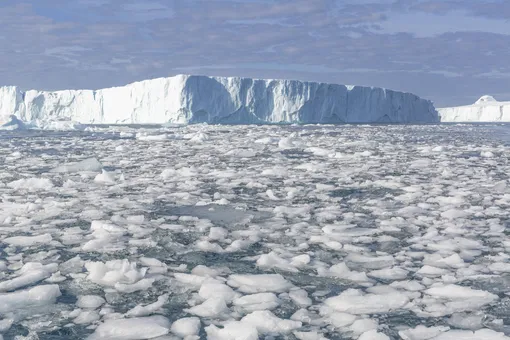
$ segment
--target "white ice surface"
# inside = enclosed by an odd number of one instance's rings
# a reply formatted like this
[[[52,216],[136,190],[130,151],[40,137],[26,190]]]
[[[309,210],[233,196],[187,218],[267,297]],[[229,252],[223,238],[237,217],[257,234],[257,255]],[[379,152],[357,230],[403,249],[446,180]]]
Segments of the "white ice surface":
[[[169,321],[164,316],[154,316],[150,317],[125,319],[113,319],[107,320],[98,326],[95,331],[88,339],[91,340],[126,340],[151,339],[168,334],[171,326]]]
[[[478,101],[471,105],[460,106],[456,107],[439,108],[438,110],[442,122],[510,122],[510,102],[500,102],[489,96],[482,96]]]
[[[258,80],[246,78],[233,78],[179,75],[173,77],[148,80],[134,83],[125,86],[98,90],[67,90],[51,92],[33,90],[22,92],[14,87],[0,87],[0,111],[4,115],[16,114],[23,121],[32,122],[41,128],[58,129],[65,127],[75,127],[76,123],[89,124],[148,124],[207,122],[212,123],[290,123],[295,122],[314,123],[423,122],[434,122],[438,120],[437,113],[431,103],[412,94],[371,87],[349,86],[286,80]]]
[[[138,339],[150,336],[159,340],[194,339],[207,336],[212,339],[296,338],[301,339],[452,339],[504,339],[510,335],[508,322],[510,239],[506,231],[510,205],[506,130],[504,126],[285,126],[237,126],[191,125],[160,128],[98,127],[77,133],[9,131],[0,142],[0,334],[8,340],[21,333],[47,340],[56,334],[72,334],[75,338]],[[107,183],[94,180],[104,170],[113,175],[114,181]],[[151,141],[135,139],[136,134],[169,137],[163,140]],[[32,180],[38,190],[28,186]]]

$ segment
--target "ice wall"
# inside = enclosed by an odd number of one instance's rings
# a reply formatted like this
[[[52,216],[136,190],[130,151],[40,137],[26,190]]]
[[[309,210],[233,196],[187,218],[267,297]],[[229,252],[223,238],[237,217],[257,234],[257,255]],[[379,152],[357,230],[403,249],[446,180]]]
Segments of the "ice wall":
[[[287,80],[257,80],[246,78],[216,77],[180,75],[172,77],[149,80],[133,83],[125,86],[98,90],[71,90],[50,92],[33,90],[22,93],[14,87],[0,87],[0,115],[16,114],[21,120],[30,122],[37,121],[71,120],[85,124],[197,123],[201,122],[216,123],[345,123],[411,123],[438,122],[438,114],[430,101],[422,99],[413,94],[399,92],[377,88],[328,84]]]
[[[442,122],[510,122],[510,102],[499,102],[491,96],[486,96],[481,97],[478,101],[471,105],[455,107],[442,108],[438,109]]]

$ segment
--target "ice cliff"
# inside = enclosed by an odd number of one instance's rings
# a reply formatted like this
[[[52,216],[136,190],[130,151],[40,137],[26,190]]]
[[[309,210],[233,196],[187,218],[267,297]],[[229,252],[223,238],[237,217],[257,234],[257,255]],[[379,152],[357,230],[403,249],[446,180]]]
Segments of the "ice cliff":
[[[442,108],[438,109],[442,122],[510,122],[510,102],[500,102],[491,96],[486,95],[481,97],[478,101],[471,105],[455,107]]]
[[[16,87],[0,87],[0,116],[9,117],[12,113],[25,122],[74,121],[84,124],[125,124],[198,123],[202,122],[215,123],[344,123],[425,123],[438,121],[438,114],[430,101],[422,99],[413,94],[399,92],[378,88],[285,80],[258,80],[242,78],[179,75],[172,77],[149,80],[133,83],[125,86],[98,90],[68,90],[51,92],[31,90],[26,92],[19,91]]]

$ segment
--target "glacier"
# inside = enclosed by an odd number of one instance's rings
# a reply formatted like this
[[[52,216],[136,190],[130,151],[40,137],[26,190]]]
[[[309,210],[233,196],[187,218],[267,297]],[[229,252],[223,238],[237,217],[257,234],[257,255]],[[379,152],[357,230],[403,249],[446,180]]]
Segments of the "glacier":
[[[472,105],[461,106],[455,107],[439,108],[438,111],[442,122],[510,122],[510,102],[502,102],[498,101],[493,97],[489,95],[484,95]]]
[[[0,87],[0,124],[12,115],[25,122],[39,126],[53,122],[68,121],[80,124],[160,124],[171,123],[182,124],[205,123],[219,124],[316,123],[434,123],[439,121],[439,115],[431,102],[412,94],[372,87],[351,86],[290,80],[268,80],[232,77],[219,77],[178,75],[171,77],[154,79],[137,82],[124,86],[98,90],[28,91],[24,92],[13,86]]]

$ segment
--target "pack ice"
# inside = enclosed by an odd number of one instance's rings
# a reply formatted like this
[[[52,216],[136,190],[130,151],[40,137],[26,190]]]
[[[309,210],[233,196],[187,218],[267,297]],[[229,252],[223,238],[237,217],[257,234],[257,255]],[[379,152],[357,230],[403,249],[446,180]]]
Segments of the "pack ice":
[[[13,114],[23,121],[35,123],[39,126],[54,125],[54,122],[70,122],[86,124],[103,124],[228,123],[248,124],[254,123],[413,123],[438,122],[438,114],[431,102],[412,94],[371,87],[351,86],[288,80],[258,80],[245,78],[178,75],[173,77],[141,81],[124,86],[97,90],[68,90],[51,92],[31,90],[24,93],[14,86],[0,88],[0,125],[9,121],[8,117]]]
[[[438,109],[440,116],[442,122],[510,122],[510,102],[499,102],[494,97],[487,95],[483,96],[473,104],[464,106],[442,108]]]

